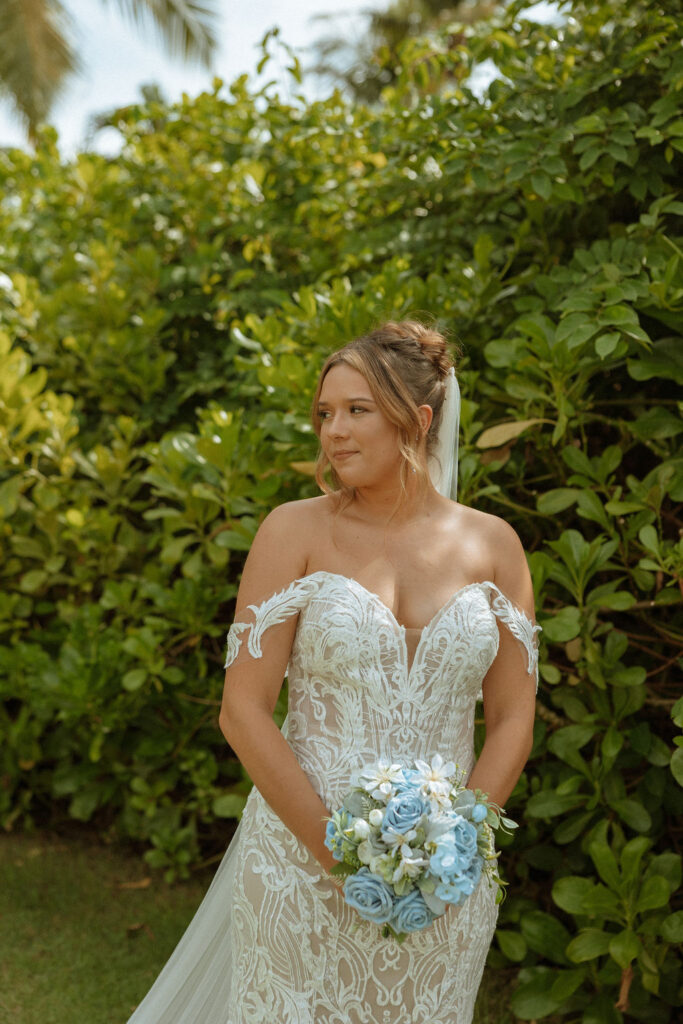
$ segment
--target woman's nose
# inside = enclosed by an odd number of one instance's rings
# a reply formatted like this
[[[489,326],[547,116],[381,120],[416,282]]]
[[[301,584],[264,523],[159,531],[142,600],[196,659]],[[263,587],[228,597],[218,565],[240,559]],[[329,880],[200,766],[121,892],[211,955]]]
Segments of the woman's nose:
[[[346,417],[341,413],[336,413],[331,416],[329,424],[328,423],[330,436],[335,437],[344,437],[348,432],[348,426]]]

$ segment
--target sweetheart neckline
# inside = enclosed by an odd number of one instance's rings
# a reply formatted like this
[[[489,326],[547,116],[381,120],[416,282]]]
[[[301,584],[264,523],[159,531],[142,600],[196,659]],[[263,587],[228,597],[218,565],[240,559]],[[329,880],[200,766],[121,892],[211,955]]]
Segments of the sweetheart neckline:
[[[299,578],[294,582],[300,582],[321,575],[335,577],[350,584],[354,584],[368,596],[373,599],[390,617],[394,625],[404,634],[408,631],[418,632],[423,636],[439,621],[442,615],[461,594],[475,587],[483,587],[490,586],[496,589],[501,595],[505,597],[495,583],[489,580],[476,581],[463,585],[453,592],[442,606],[438,609],[425,626],[421,627],[408,627],[399,623],[391,608],[385,603],[377,593],[371,590],[354,577],[347,576],[341,573],[337,573],[329,570],[320,569]]]

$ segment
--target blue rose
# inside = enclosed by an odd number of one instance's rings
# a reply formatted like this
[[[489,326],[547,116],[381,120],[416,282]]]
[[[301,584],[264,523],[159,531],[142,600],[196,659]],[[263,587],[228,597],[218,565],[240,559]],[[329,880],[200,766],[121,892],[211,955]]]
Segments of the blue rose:
[[[391,798],[387,804],[384,815],[382,828],[386,831],[392,830],[399,833],[405,833],[416,826],[429,807],[419,792],[409,789]]]
[[[415,888],[397,900],[394,905],[394,911],[390,924],[395,931],[405,933],[421,930],[429,926],[436,917],[426,904],[421,892]]]
[[[476,828],[468,821],[461,819],[454,824],[452,832],[456,848],[468,865],[477,854],[477,841],[478,837]]]
[[[355,874],[348,877],[344,884],[344,894],[346,902],[357,911],[362,918],[377,924],[384,924],[389,922],[393,912],[394,904],[392,891],[382,878],[371,873],[367,867],[362,867]]]
[[[395,784],[395,789],[399,794],[411,789],[417,789],[421,785],[422,777],[420,773],[414,769],[403,769],[402,776]]]
[[[477,855],[477,832],[475,827],[469,822],[462,818],[458,818],[447,832],[438,838],[435,851],[430,858],[430,872],[439,877],[442,882],[450,883],[455,877],[461,875],[470,865]]]

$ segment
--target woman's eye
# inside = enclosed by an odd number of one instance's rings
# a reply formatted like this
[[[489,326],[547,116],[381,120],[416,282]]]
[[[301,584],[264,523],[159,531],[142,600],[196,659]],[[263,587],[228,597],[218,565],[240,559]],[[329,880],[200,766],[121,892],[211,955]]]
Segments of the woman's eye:
[[[363,407],[362,407],[355,406],[351,407],[351,412],[355,413],[356,412],[366,412],[367,410]]]

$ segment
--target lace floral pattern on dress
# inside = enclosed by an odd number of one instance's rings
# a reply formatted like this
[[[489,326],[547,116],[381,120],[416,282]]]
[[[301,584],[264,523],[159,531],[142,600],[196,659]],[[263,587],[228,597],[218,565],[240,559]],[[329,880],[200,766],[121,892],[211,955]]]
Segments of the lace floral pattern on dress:
[[[359,918],[345,902],[338,887],[253,788],[236,833],[201,906],[164,971],[129,1024],[391,1024],[469,1024],[497,915],[494,890],[483,881],[463,906],[451,909],[428,929],[410,934],[403,944],[378,937],[376,926]],[[249,610],[250,621],[234,622],[228,636],[226,668],[255,669],[290,617],[299,614],[288,666],[288,713],[282,731],[304,771],[328,809],[339,806],[358,767],[381,758],[429,760],[438,752],[470,772],[474,762],[473,736],[476,698],[499,649],[499,622],[505,625],[527,655],[516,670],[520,681],[537,675],[536,627],[491,581],[469,584],[456,592],[409,645],[407,632],[380,598],[354,579],[321,570],[298,580]]]

